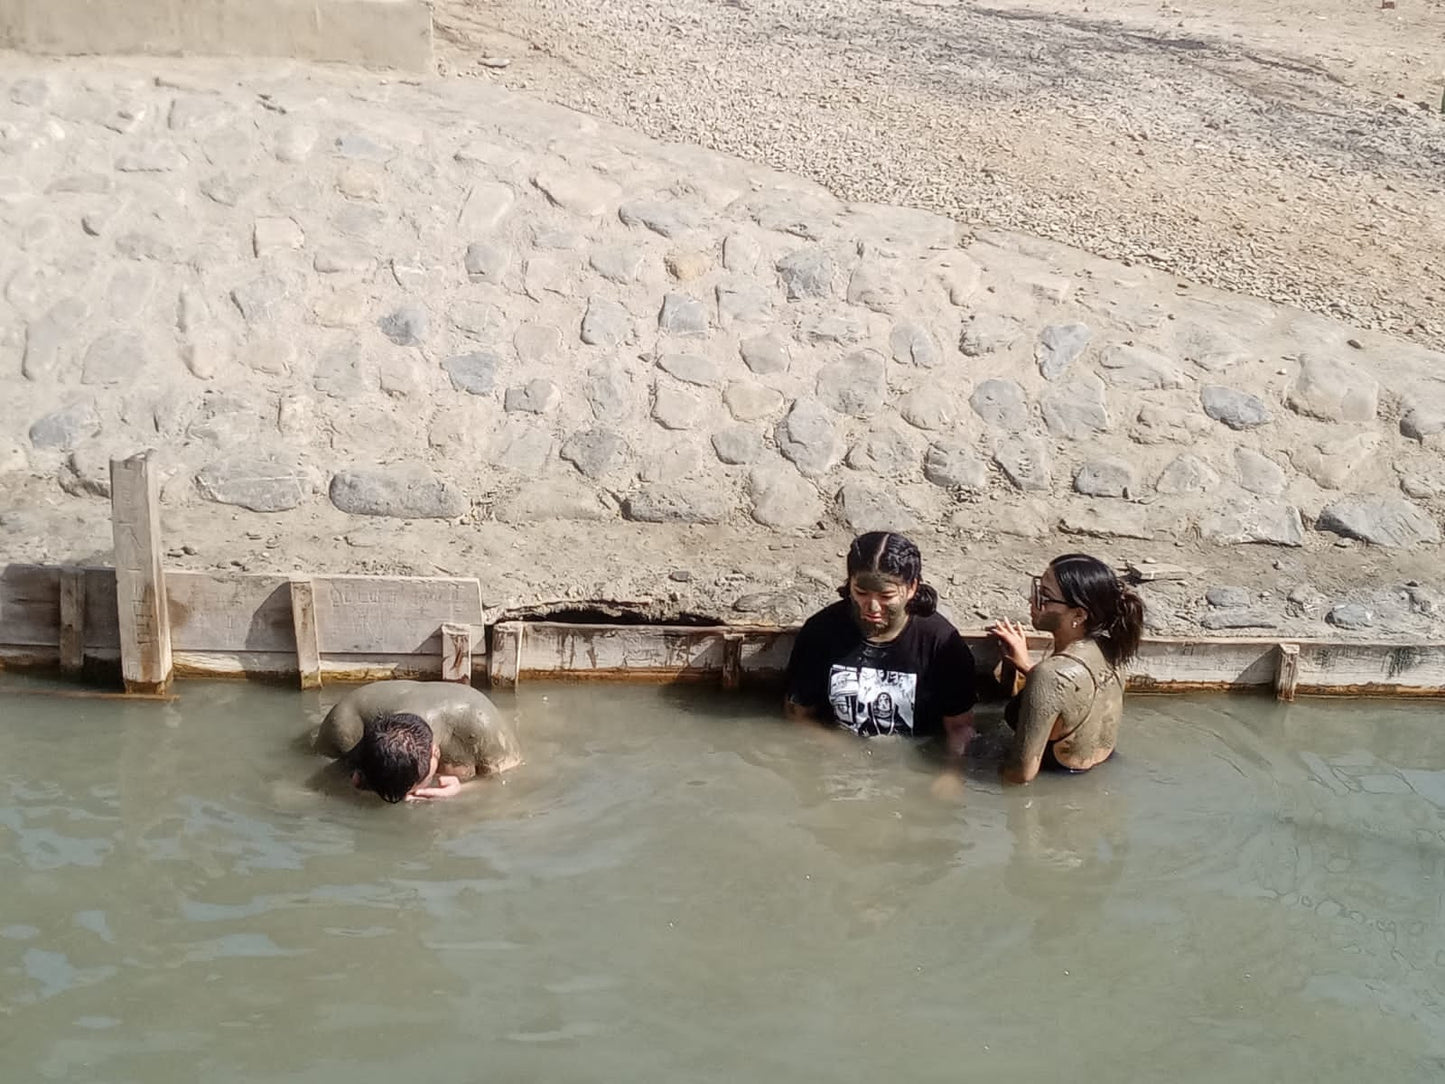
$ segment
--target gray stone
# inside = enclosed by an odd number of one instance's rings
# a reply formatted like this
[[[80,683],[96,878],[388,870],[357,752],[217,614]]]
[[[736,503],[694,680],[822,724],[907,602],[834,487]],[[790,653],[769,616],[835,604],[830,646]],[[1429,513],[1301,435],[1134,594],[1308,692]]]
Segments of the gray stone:
[[[628,446],[623,437],[613,429],[595,428],[576,433],[565,442],[560,451],[560,457],[572,464],[586,477],[596,480],[620,470],[626,463],[628,456]]]
[[[178,147],[171,143],[151,142],[137,147],[118,156],[115,163],[116,170],[122,172],[170,172],[183,169],[189,164],[188,160]]]
[[[708,319],[705,307],[700,301],[682,294],[670,293],[665,296],[659,313],[658,324],[661,331],[668,334],[693,337],[705,336],[708,332]]]
[[[1367,422],[1374,420],[1378,404],[1379,384],[1357,366],[1317,355],[1301,355],[1299,372],[1286,397],[1286,405],[1297,414],[1325,421]]]
[[[898,266],[892,263],[887,264],[866,262],[855,268],[848,283],[846,298],[849,303],[862,305],[876,312],[887,314],[897,309],[904,299],[904,293],[901,285],[902,275]]]
[[[885,404],[887,393],[884,358],[874,351],[864,350],[852,353],[840,360],[823,366],[816,380],[816,394],[819,400],[838,413],[860,418],[867,418],[876,414]]]
[[[988,424],[1012,433],[1020,432],[1028,425],[1029,417],[1027,400],[1023,389],[1013,380],[998,378],[983,380],[975,388],[969,401],[974,412]]]
[[[165,262],[173,262],[176,257],[176,251],[170,243],[158,235],[141,231],[131,231],[117,237],[115,247],[117,254],[126,259]]]
[[[280,314],[279,309],[287,294],[286,287],[280,280],[268,275],[264,275],[231,290],[231,298],[244,319],[249,323],[276,321]]]
[[[155,285],[155,274],[147,266],[121,266],[111,275],[107,285],[106,298],[110,314],[115,320],[127,322],[144,317],[143,310],[149,302]]]
[[[919,475],[922,452],[922,439],[911,432],[893,426],[869,427],[862,438],[849,450],[846,462],[850,468],[887,477],[914,479]]]
[[[114,384],[133,379],[138,376],[148,361],[148,348],[141,336],[128,330],[104,334],[92,342],[84,357],[81,378],[82,384]]]
[[[1304,537],[1299,511],[1295,507],[1275,502],[1258,501],[1238,503],[1204,517],[1199,524],[1201,537],[1206,541],[1221,545],[1262,544],[1298,547],[1303,545]]]
[[[1445,398],[1415,394],[1406,398],[1402,405],[1402,414],[1399,424],[1399,432],[1407,438],[1422,442],[1445,431]]]
[[[456,229],[463,235],[485,235],[496,229],[507,218],[515,203],[515,194],[511,187],[502,183],[491,182],[476,184],[468,191],[456,223]]]
[[[634,388],[629,373],[617,365],[603,365],[589,370],[583,391],[595,419],[599,421],[620,424],[633,413],[634,401]]]
[[[773,298],[770,290],[754,282],[745,280],[719,283],[715,290],[720,327],[727,328],[740,323],[759,323],[767,321],[773,313]]]
[[[1370,432],[1328,438],[1305,444],[1291,451],[1290,459],[1295,468],[1325,489],[1343,489],[1351,476],[1368,462],[1380,439],[1379,434]]]
[[[1074,477],[1075,492],[1088,496],[1118,498],[1134,497],[1136,485],[1133,468],[1126,462],[1116,459],[1097,459],[1084,462]]]
[[[318,359],[313,379],[313,386],[319,391],[331,398],[348,399],[356,398],[373,383],[374,377],[357,343],[344,343],[329,349]]]
[[[991,313],[982,313],[972,316],[962,329],[959,346],[962,353],[971,357],[981,356],[1003,350],[1015,343],[1022,333],[1022,325],[1013,318]]]
[[[712,444],[715,452],[722,463],[733,465],[743,465],[753,463],[762,452],[762,437],[752,428],[740,424],[715,432],[712,437]]]
[[[670,275],[679,282],[689,282],[701,277],[711,269],[712,259],[710,252],[693,250],[679,249],[669,252],[663,259],[664,266]]]
[[[673,431],[691,429],[697,426],[705,414],[704,405],[698,396],[672,383],[659,383],[655,390],[651,417],[665,428]]]
[[[1204,461],[1189,453],[1183,453],[1171,461],[1160,474],[1154,486],[1158,493],[1169,496],[1211,492],[1218,486],[1220,478]]]
[[[754,421],[774,414],[783,404],[783,395],[775,389],[749,381],[731,381],[723,392],[724,401],[733,418],[740,422]]]
[[[1253,596],[1247,589],[1236,586],[1217,586],[1207,589],[1205,598],[1208,605],[1217,608],[1239,608],[1249,606],[1253,600]]]
[[[732,233],[724,238],[722,250],[724,268],[731,272],[745,274],[751,274],[757,271],[762,261],[762,249],[756,241],[742,233]]]
[[[1240,486],[1248,492],[1269,496],[1277,495],[1283,492],[1286,480],[1284,471],[1272,460],[1260,453],[1251,449],[1241,448],[1235,450],[1234,459]]]
[[[304,230],[291,218],[280,216],[269,216],[256,219],[253,228],[253,253],[258,258],[303,248],[305,240]]]
[[[625,519],[636,522],[665,524],[670,523],[683,523],[711,524],[721,522],[732,509],[725,492],[716,485],[685,486],[657,484],[645,487],[623,501],[622,512]]]
[[[470,281],[500,284],[512,258],[512,250],[510,246],[499,242],[476,242],[468,245],[463,262],[465,271]]]
[[[379,388],[385,394],[394,398],[406,398],[432,393],[432,371],[428,362],[413,352],[391,352],[379,359],[377,367]]]
[[[670,240],[701,226],[701,218],[692,207],[675,201],[645,200],[631,200],[619,206],[618,215],[623,224],[634,227],[644,227]]]
[[[281,162],[295,164],[305,161],[311,154],[318,139],[318,133],[314,128],[303,124],[290,124],[278,131],[273,144],[273,155]],[[214,111],[210,104],[191,100],[191,110],[184,109],[185,99],[177,99],[173,102],[168,121],[169,126],[174,130],[185,130],[194,126],[203,119],[199,111],[204,107],[208,113]]]
[[[994,462],[1003,472],[1008,481],[1019,491],[1048,491],[1052,484],[1050,460],[1047,448],[1041,440],[1020,436],[1009,436],[1000,441],[994,454]]]
[[[89,317],[89,306],[81,297],[71,297],[56,303],[39,319],[27,324],[22,367],[23,376],[31,380],[39,380],[55,376],[68,352],[68,346],[77,329]]]
[[[357,326],[367,318],[370,305],[369,297],[359,291],[341,290],[318,298],[313,307],[313,316],[320,326],[332,328],[348,328]]]
[[[850,345],[858,343],[867,337],[867,327],[863,322],[847,313],[824,313],[804,317],[799,323],[797,337],[801,340],[815,345],[822,344]]]
[[[834,263],[826,250],[818,246],[809,246],[789,252],[777,262],[776,268],[790,300],[827,297],[831,295],[834,273]]]
[[[987,468],[970,447],[956,441],[939,441],[930,446],[925,457],[923,472],[925,478],[933,484],[950,489],[958,489],[974,492],[980,491],[987,487],[988,473]]]
[[[777,445],[782,455],[793,463],[803,475],[812,476],[823,475],[837,465],[841,457],[841,444],[832,420],[833,415],[814,399],[800,399],[795,401],[787,416],[779,423],[776,433]]]
[[[879,530],[890,531],[904,531],[912,529],[916,522],[915,516],[898,499],[891,489],[885,489],[861,482],[848,481],[838,491],[838,504],[840,516],[849,529],[857,533]]]
[[[660,356],[657,362],[658,367],[672,376],[687,383],[700,386],[714,386],[721,382],[721,372],[717,364],[707,357],[693,354],[668,353]]]
[[[555,206],[584,217],[597,217],[603,215],[620,198],[621,190],[616,184],[592,172],[571,172],[555,169],[544,169],[533,175],[532,182]]]
[[[1035,359],[1041,374],[1046,380],[1057,381],[1082,353],[1093,336],[1092,329],[1081,323],[1060,325],[1048,325],[1042,329],[1035,351]]]
[[[246,508],[254,512],[273,513],[297,507],[307,496],[310,488],[306,476],[295,461],[276,456],[257,455],[250,452],[240,452],[207,465],[197,473],[195,480],[201,495],[209,501]]]
[[[936,368],[942,360],[940,348],[934,338],[924,326],[910,321],[904,321],[895,325],[891,332],[889,342],[894,360],[900,363],[928,369]]]
[[[790,365],[790,352],[785,340],[772,333],[741,340],[739,347],[740,356],[749,369],[756,374],[763,375],[785,372]]]
[[[496,507],[494,515],[499,522],[524,525],[543,520],[593,521],[615,519],[616,511],[591,485],[572,478],[560,478],[528,483]]]
[[[528,369],[549,364],[561,355],[563,348],[563,336],[560,329],[550,324],[525,323],[519,326],[513,336],[513,345],[518,357]]]
[[[1253,628],[1263,628],[1270,629],[1278,627],[1278,618],[1263,609],[1225,609],[1206,612],[1199,620],[1200,627],[1210,630],[1219,630]]]
[[[548,301],[552,295],[559,297],[569,297],[573,291],[573,285],[568,268],[556,258],[551,256],[531,256],[526,260],[523,271],[523,291],[529,298],[540,303]]]
[[[1201,400],[1204,411],[1209,417],[1226,425],[1235,431],[1250,429],[1272,421],[1272,414],[1261,400],[1255,396],[1240,390],[1219,385],[1206,385],[1201,390]]]
[[[356,159],[384,163],[395,157],[396,151],[360,132],[346,132],[337,137],[332,144],[334,153],[339,157],[347,159]]]
[[[442,368],[448,375],[454,389],[474,395],[490,395],[495,386],[496,373],[501,359],[495,354],[488,351],[476,351],[451,357],[442,363]]]
[[[1422,544],[1438,544],[1441,539],[1439,527],[1430,515],[1418,507],[1402,499],[1371,496],[1362,494],[1341,499],[1324,508],[1316,523],[1317,529],[1387,548],[1408,548]]]
[[[630,285],[639,279],[646,261],[646,251],[642,247],[634,245],[612,245],[593,249],[588,262],[593,270],[609,281],[622,285]]]
[[[356,468],[340,471],[333,477],[329,489],[330,500],[340,511],[351,514],[410,519],[430,518],[451,519],[469,511],[470,503],[466,493],[455,485],[418,466],[394,466],[390,467]]]
[[[291,372],[297,357],[297,351],[294,341],[270,338],[264,338],[247,342],[237,354],[237,361],[251,370],[272,375],[285,375]]]
[[[954,423],[955,417],[952,404],[948,397],[935,388],[925,386],[917,388],[903,396],[897,403],[897,409],[900,416],[912,426],[927,431],[948,430]]]
[[[504,398],[504,410],[509,413],[524,413],[543,414],[556,407],[560,399],[560,390],[552,381],[540,378],[534,378],[525,384],[508,388]]]
[[[328,247],[317,252],[313,259],[313,269],[322,274],[366,274],[376,267],[376,258],[368,252],[358,248]]]
[[[577,233],[569,229],[559,228],[550,224],[540,223],[530,227],[534,247],[538,249],[546,249],[562,251],[573,251],[579,246],[581,239]]]
[[[101,422],[92,405],[84,400],[69,404],[45,415],[31,425],[28,432],[30,443],[37,448],[50,448],[69,450],[82,441],[100,432]]]
[[[1243,346],[1232,336],[1211,325],[1185,322],[1176,326],[1174,337],[1175,345],[1180,357],[1211,373],[1223,372],[1246,357]]]
[[[553,447],[553,438],[549,430],[533,425],[508,422],[493,443],[495,451],[491,461],[497,467],[533,477],[544,469]]]
[[[1085,440],[1111,428],[1111,421],[1106,407],[1103,383],[1091,374],[1084,373],[1075,375],[1065,382],[1052,385],[1041,396],[1040,407],[1045,426],[1052,435],[1072,440]]]
[[[1068,511],[1058,519],[1058,528],[1062,533],[1096,538],[1153,540],[1155,532],[1149,521],[1146,507],[1128,504],[1109,504]]]
[[[1182,378],[1173,363],[1161,355],[1133,346],[1115,345],[1103,352],[1098,363],[1104,380],[1112,387],[1138,391],[1176,388],[1182,386]]]
[[[1348,630],[1356,630],[1372,627],[1375,623],[1373,613],[1365,606],[1354,603],[1343,603],[1333,606],[1327,613],[1325,619],[1328,623],[1336,627]]]
[[[418,346],[427,335],[429,320],[425,308],[416,304],[407,304],[398,308],[378,321],[378,326],[384,335],[399,346]]]
[[[781,467],[753,469],[749,477],[750,514],[755,521],[763,526],[781,529],[798,529],[811,527],[817,524],[823,516],[823,506],[815,487],[791,468]]]
[[[618,302],[592,296],[589,301],[581,326],[580,337],[585,344],[606,347],[616,347],[631,340],[634,333],[634,321],[627,309]]]

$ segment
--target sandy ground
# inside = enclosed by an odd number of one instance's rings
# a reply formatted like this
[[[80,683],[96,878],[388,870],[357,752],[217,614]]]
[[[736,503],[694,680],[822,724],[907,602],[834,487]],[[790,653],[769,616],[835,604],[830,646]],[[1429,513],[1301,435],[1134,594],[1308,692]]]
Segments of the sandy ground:
[[[844,198],[921,206],[974,223],[1018,229],[1114,258],[1143,262],[1196,281],[1302,307],[1439,347],[1445,340],[1445,1],[1405,0],[1388,9],[1375,0],[1293,0],[1265,5],[1208,0],[960,3],[956,0],[437,0],[436,22],[443,67],[458,75],[492,79],[670,140],[698,143],[813,177]]]

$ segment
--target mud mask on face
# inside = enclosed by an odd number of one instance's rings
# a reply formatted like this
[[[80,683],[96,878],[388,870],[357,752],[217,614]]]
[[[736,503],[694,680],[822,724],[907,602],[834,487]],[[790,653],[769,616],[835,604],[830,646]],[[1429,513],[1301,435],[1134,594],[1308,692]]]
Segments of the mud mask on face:
[[[874,613],[875,620],[868,620],[857,598],[850,595],[850,604],[854,621],[869,637],[876,638],[897,633],[907,621],[907,607],[909,596],[905,586],[894,579],[872,571],[855,574],[853,582],[857,589],[870,594],[896,593],[892,600],[878,600],[878,608]]]

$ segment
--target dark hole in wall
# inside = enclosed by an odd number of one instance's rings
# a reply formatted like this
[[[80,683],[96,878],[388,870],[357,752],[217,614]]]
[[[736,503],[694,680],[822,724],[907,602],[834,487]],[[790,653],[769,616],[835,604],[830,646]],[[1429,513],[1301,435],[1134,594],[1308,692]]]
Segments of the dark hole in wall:
[[[706,628],[722,627],[724,623],[715,616],[684,611],[680,612],[654,611],[621,605],[602,604],[547,608],[540,607],[510,615],[511,619],[533,622],[549,622],[584,625],[675,626]]]

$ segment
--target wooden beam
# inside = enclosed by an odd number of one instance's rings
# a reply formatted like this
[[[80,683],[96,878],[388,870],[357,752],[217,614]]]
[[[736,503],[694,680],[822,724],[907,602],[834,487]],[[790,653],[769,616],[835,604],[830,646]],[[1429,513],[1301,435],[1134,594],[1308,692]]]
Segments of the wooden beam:
[[[494,689],[509,689],[515,687],[520,676],[525,623],[519,622],[504,622],[493,626],[491,646],[488,662],[488,672],[489,686]]]
[[[743,638],[742,633],[723,633],[723,653],[721,669],[721,684],[724,689],[736,689],[741,685],[742,669],[742,652]]]
[[[156,478],[147,452],[111,462],[112,519],[116,572],[117,602],[123,680],[127,692],[151,693],[164,691],[172,677],[170,627],[166,600]]]
[[[473,670],[472,641],[471,626],[453,623],[444,623],[441,627],[441,670],[442,680],[446,681],[470,684]]]
[[[1279,643],[1278,648],[1278,664],[1275,682],[1276,699],[1289,703],[1295,699],[1299,679],[1300,647],[1295,643]]]
[[[84,667],[85,649],[86,575],[84,569],[69,567],[61,569],[59,579],[59,661],[62,672],[69,674],[79,673]]]
[[[297,668],[300,678],[300,684],[303,689],[320,688],[322,684],[321,659],[313,586],[309,579],[293,578],[290,582],[290,601],[296,650]]]

